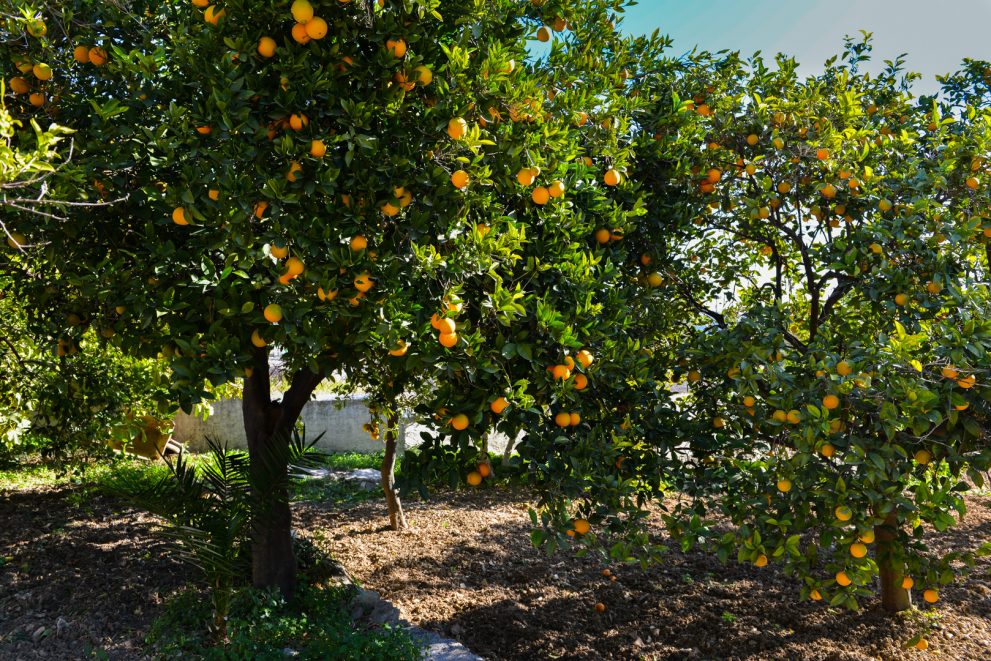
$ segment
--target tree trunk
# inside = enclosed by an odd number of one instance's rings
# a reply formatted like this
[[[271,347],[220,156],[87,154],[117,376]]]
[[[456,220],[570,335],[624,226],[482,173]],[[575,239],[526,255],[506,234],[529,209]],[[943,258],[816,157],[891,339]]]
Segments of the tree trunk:
[[[381,468],[381,480],[386,499],[390,521],[390,525],[393,530],[400,530],[408,527],[399,497],[395,490],[394,468],[398,443],[398,414],[393,413],[389,415],[387,423],[388,427],[386,431],[386,449]]]
[[[892,512],[885,518],[884,522],[875,526],[875,536],[877,544],[877,560],[879,572],[882,607],[886,612],[895,613],[909,609],[911,605],[911,597],[910,592],[902,587],[902,583],[904,576],[904,564],[901,558],[895,558],[895,550],[893,542],[897,538],[898,526],[896,513]]]
[[[242,404],[243,419],[248,445],[251,473],[253,502],[252,541],[252,583],[257,588],[278,588],[287,599],[292,598],[296,587],[296,564],[291,533],[292,521],[288,489],[289,444],[294,426],[303,408],[323,376],[304,369],[294,375],[289,389],[280,404],[271,400],[270,380],[267,349],[255,350],[254,372],[245,381]]]
[[[515,438],[509,437],[507,442],[503,455],[502,463],[503,467],[506,467],[511,458],[512,454],[515,444]]]

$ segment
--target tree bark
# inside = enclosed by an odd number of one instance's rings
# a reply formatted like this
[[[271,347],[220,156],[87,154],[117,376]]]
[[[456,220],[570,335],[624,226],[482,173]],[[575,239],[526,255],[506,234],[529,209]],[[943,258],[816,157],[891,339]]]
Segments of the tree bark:
[[[503,453],[502,466],[506,467],[511,458],[515,444],[515,438],[512,437],[508,438],[506,446]]]
[[[402,530],[408,527],[399,497],[395,489],[394,469],[398,442],[398,414],[392,413],[388,417],[385,443],[386,447],[381,469],[381,480],[387,504],[390,521],[390,525],[393,530]]]
[[[902,583],[904,576],[904,562],[895,556],[894,542],[897,538],[898,526],[896,513],[892,512],[885,518],[884,522],[875,526],[875,536],[877,544],[877,561],[879,569],[879,573],[882,607],[886,612],[895,613],[909,609],[911,605],[911,597],[910,592],[902,587]]]
[[[272,401],[267,349],[256,349],[252,376],[245,378],[242,406],[243,419],[248,445],[252,485],[253,506],[252,537],[252,583],[257,588],[278,588],[287,599],[291,599],[296,589],[296,564],[291,533],[292,521],[288,488],[289,444],[294,426],[303,408],[323,376],[304,369],[296,373],[281,403]]]

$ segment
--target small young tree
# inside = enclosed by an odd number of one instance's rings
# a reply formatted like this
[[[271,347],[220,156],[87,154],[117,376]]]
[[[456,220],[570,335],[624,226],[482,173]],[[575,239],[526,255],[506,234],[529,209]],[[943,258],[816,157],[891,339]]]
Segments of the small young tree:
[[[830,61],[822,73],[801,79],[794,61],[779,55],[774,69],[757,57],[745,63],[733,55],[701,61],[680,80],[683,117],[647,130],[635,175],[652,194],[650,207],[659,210],[658,223],[641,238],[667,253],[664,290],[697,314],[696,329],[675,376],[691,388],[683,408],[696,425],[685,454],[687,480],[681,485],[699,498],[672,517],[673,530],[688,535],[692,517],[714,509],[728,516],[736,528],[714,541],[720,555],[763,565],[776,560],[802,581],[802,595],[855,608],[879,576],[882,606],[891,612],[907,608],[912,588],[933,603],[965,555],[939,553],[922,539],[927,526],[943,532],[965,513],[964,493],[983,484],[991,453],[987,443],[989,351],[987,239],[989,108],[941,106],[929,98],[914,99],[898,59],[876,77],[858,70],[870,53],[869,42],[848,42],[843,62]],[[671,102],[670,89],[652,90],[662,108]],[[681,238],[675,243],[655,240],[650,231]]]

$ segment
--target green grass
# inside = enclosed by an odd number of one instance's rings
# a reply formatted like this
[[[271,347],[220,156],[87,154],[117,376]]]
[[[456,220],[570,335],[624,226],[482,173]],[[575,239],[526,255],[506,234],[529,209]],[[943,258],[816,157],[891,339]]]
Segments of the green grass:
[[[352,470],[368,468],[378,469],[381,465],[384,455],[384,453],[369,454],[354,452],[338,453],[325,455],[321,462],[325,467],[337,470]],[[397,471],[399,466],[399,461],[397,458]]]
[[[293,650],[300,659],[333,659],[363,661],[411,661],[422,658],[422,651],[403,629],[365,629],[356,627],[347,611],[348,593],[342,589],[302,587],[291,606],[273,594],[246,588],[236,592],[227,626],[227,640],[220,644],[206,629],[212,615],[209,600],[196,590],[187,590],[170,599],[161,615],[153,625],[147,639],[155,658],[187,658],[221,661],[246,659],[281,660],[286,658],[285,649]]]

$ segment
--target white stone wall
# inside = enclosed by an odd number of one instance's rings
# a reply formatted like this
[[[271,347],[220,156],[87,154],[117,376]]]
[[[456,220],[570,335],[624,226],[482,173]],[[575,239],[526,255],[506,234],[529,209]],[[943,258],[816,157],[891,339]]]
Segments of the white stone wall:
[[[306,429],[307,440],[311,441],[323,433],[316,446],[323,451],[332,453],[351,452],[373,453],[384,451],[384,441],[373,441],[361,427],[370,420],[366,400],[360,396],[346,399],[322,398],[309,402],[303,409],[301,417]],[[202,452],[208,448],[207,438],[213,438],[233,448],[246,448],[246,438],[244,432],[240,399],[215,401],[210,404],[213,413],[204,421],[179,411],[174,420],[173,438],[185,445],[191,452]],[[402,424],[400,430],[400,453],[407,447],[416,447],[422,442],[420,431],[429,431],[428,427],[412,424]],[[502,453],[508,439],[499,433],[490,439],[490,453]]]

